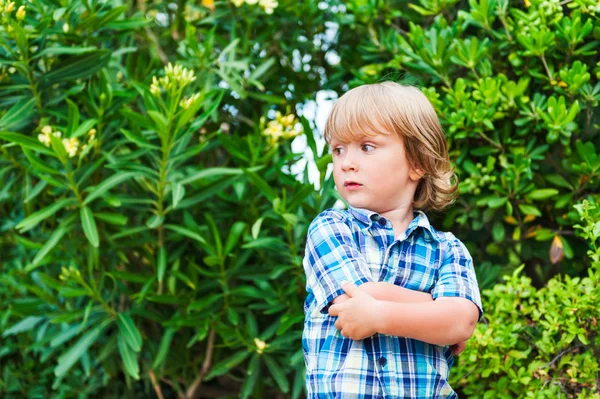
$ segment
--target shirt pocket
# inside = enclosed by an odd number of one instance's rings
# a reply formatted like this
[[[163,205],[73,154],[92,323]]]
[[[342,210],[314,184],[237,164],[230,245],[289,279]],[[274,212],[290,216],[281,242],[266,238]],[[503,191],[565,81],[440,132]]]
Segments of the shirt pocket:
[[[423,239],[420,237],[414,241],[408,240],[400,247],[398,259],[398,266],[395,279],[393,284],[409,289],[424,292],[430,292],[437,280],[438,270],[441,260],[441,252],[438,248],[427,245]]]

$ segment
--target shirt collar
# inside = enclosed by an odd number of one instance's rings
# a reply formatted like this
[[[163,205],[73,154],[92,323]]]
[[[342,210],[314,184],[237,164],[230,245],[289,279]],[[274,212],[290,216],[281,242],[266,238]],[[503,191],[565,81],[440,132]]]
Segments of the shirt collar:
[[[417,227],[421,227],[429,233],[429,236],[439,243],[440,239],[437,233],[433,228],[424,212],[419,210],[414,210],[413,212],[414,218],[410,223],[405,233],[406,237],[410,236]],[[377,212],[362,208],[355,208],[351,206],[348,206],[348,212],[355,218],[365,224],[370,228],[372,225],[373,221],[377,221],[383,217],[377,213]]]

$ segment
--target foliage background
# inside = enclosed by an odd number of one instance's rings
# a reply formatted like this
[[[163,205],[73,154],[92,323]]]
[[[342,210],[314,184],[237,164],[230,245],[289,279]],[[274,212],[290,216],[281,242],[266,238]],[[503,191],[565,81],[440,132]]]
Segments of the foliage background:
[[[40,0],[25,2],[3,2],[0,32],[0,263],[0,392],[3,397],[299,397],[303,395],[303,362],[300,342],[305,281],[301,264],[306,227],[319,212],[334,205],[338,198],[327,170],[330,159],[315,121],[315,98],[336,97],[357,84],[404,79],[423,87],[442,120],[461,182],[461,198],[445,214],[431,215],[435,227],[451,230],[466,243],[474,257],[487,315],[452,372],[453,386],[465,397],[576,397],[599,397],[598,266],[600,219],[597,208],[600,167],[598,131],[600,8],[594,1],[423,0],[416,2],[377,0],[278,2],[266,0],[147,2]],[[315,159],[316,171],[311,173],[303,158]]]

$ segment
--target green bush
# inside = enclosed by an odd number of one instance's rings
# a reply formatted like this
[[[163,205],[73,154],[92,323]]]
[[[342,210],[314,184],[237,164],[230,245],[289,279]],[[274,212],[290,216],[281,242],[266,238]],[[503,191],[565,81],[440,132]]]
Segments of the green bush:
[[[300,341],[305,283],[301,262],[308,222],[338,199],[326,167],[331,159],[307,110],[320,89],[341,93],[354,85],[403,76],[419,83],[440,113],[462,183],[461,196],[455,207],[433,221],[437,227],[451,230],[467,244],[475,260],[481,287],[492,289],[502,274],[512,274],[520,265],[538,288],[559,272],[567,274],[539,291],[549,299],[557,281],[583,281],[592,262],[582,256],[588,244],[573,234],[580,217],[571,207],[598,190],[600,169],[597,114],[600,91],[596,52],[600,37],[596,3],[590,0],[513,3],[506,1],[422,1],[417,4],[391,0],[313,1],[230,1],[174,2],[38,1],[15,4],[0,0],[0,332],[0,395],[9,398],[67,397],[199,397],[249,397],[302,396],[304,368]],[[557,355],[581,338],[539,345],[523,358],[523,344],[503,356],[519,365]],[[303,154],[292,151],[291,141],[300,134],[316,162],[318,190],[309,180],[309,168],[302,167]],[[465,393],[473,392],[498,376],[513,376],[500,370],[474,381],[453,369]],[[591,382],[592,366],[574,377],[578,389]],[[457,370],[467,369],[477,340],[473,339]],[[555,330],[539,322],[537,335]]]
[[[517,269],[512,275],[504,277],[505,282],[483,292],[483,301],[487,313],[483,322],[479,324],[465,351],[459,357],[456,367],[451,371],[455,386],[461,387],[466,397],[475,398],[557,398],[563,395],[568,398],[600,398],[600,315],[597,304],[600,299],[600,208],[585,201],[576,207],[582,219],[583,226],[577,226],[593,248],[588,252],[593,263],[586,278],[558,276],[549,281],[545,287],[537,289],[531,285],[531,279],[522,275],[522,267]]]

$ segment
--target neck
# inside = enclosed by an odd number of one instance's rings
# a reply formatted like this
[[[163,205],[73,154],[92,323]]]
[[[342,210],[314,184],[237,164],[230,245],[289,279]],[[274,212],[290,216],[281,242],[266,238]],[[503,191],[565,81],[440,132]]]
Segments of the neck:
[[[393,226],[394,230],[394,235],[397,236],[403,232],[407,229],[410,223],[414,219],[412,203],[408,203],[410,204],[400,206],[396,208],[380,213],[380,215],[390,220]]]

